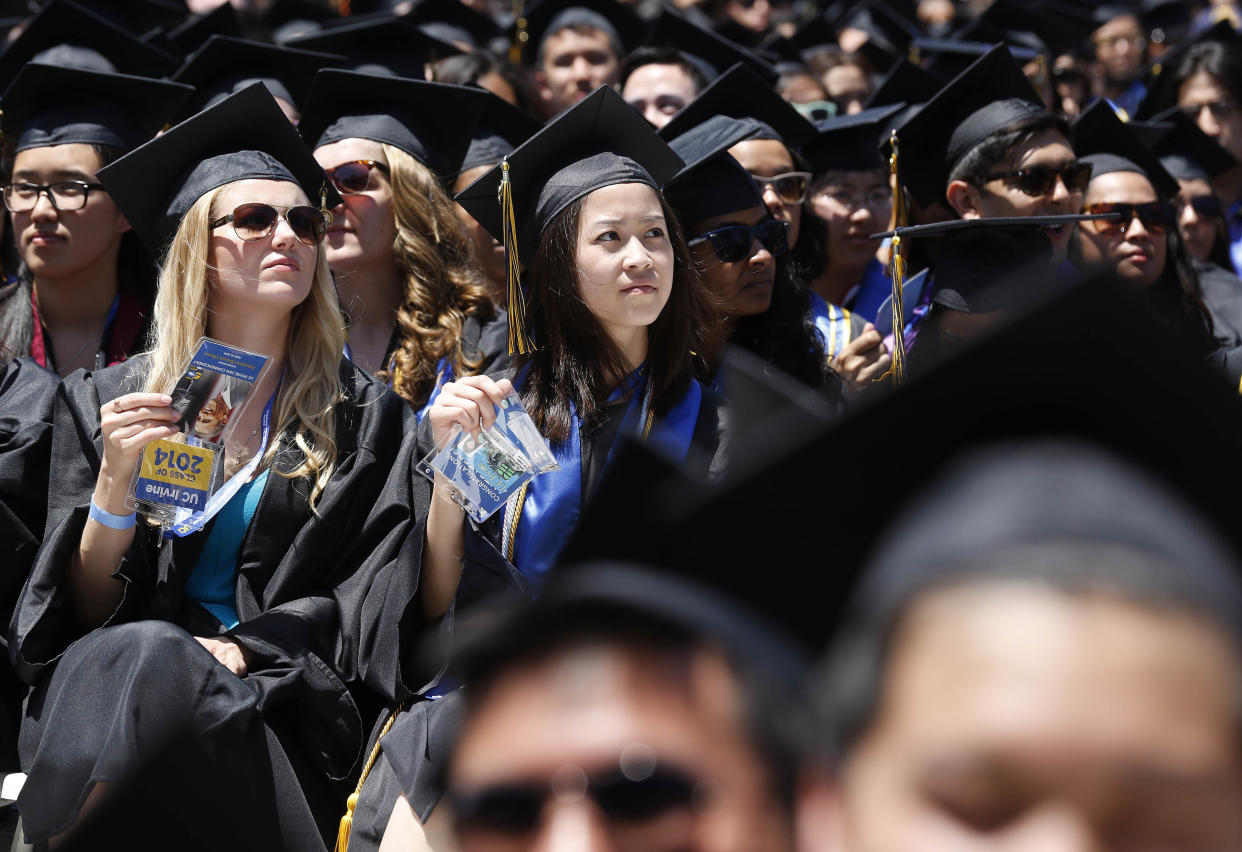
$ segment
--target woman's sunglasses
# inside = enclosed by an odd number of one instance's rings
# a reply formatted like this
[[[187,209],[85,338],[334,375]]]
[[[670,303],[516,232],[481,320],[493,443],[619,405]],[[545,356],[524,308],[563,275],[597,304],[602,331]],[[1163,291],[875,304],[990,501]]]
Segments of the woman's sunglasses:
[[[788,249],[787,237],[788,227],[787,223],[781,220],[770,219],[753,226],[737,225],[730,225],[709,231],[689,241],[687,245],[691,247],[706,241],[710,242],[719,261],[729,263],[740,261],[750,256],[752,243],[756,239],[774,256],[780,256],[786,253]]]
[[[1037,197],[1051,194],[1054,190],[1056,182],[1059,178],[1068,192],[1084,192],[1088,185],[1092,174],[1092,165],[1088,163],[1070,162],[1058,167],[1039,165],[1021,169],[988,175],[986,181],[1002,180],[1027,195]]]
[[[1124,234],[1136,217],[1153,237],[1163,235],[1174,220],[1174,213],[1170,204],[1160,201],[1154,201],[1140,204],[1120,203],[1100,203],[1089,205],[1083,211],[1089,214],[1119,214],[1119,218],[1107,220],[1096,220],[1092,224],[1097,233],[1112,234]]]
[[[386,175],[389,174],[389,168],[385,164],[372,160],[357,160],[343,163],[331,169],[325,170],[325,174],[332,182],[340,194],[345,195],[357,194],[365,191],[369,186],[371,169],[377,169]]]
[[[210,222],[209,228],[214,229],[231,221],[236,237],[247,242],[261,239],[274,232],[278,219],[284,218],[298,240],[308,245],[316,245],[322,241],[330,221],[330,215],[309,205],[296,206],[283,211],[264,203],[248,203],[236,207],[231,213]]]
[[[762,193],[770,187],[781,201],[790,204],[802,204],[806,199],[811,173],[800,171],[779,174],[769,177],[751,175]]]
[[[1207,194],[1179,200],[1179,212],[1187,206],[1191,206],[1199,217],[1205,219],[1218,219],[1222,217],[1223,211],[1219,198],[1212,194]]]

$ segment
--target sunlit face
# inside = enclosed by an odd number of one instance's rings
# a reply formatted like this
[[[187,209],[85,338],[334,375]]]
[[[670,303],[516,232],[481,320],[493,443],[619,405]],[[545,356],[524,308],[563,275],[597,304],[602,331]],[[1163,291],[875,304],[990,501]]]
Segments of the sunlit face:
[[[505,251],[502,243],[497,240],[461,205],[454,203],[458,218],[465,227],[470,236],[474,255],[493,290],[493,297],[500,296],[499,301],[503,302],[507,279],[507,268]],[[483,165],[461,172],[454,185],[454,194],[468,186],[492,168],[488,165]]]
[[[728,151],[752,176],[771,177],[796,170],[792,156],[786,146],[778,140],[748,140],[732,146]],[[763,191],[764,202],[773,217],[789,223],[788,242],[791,249],[797,244],[801,221],[801,205],[787,203],[780,198],[769,184]]]
[[[35,277],[47,280],[68,279],[91,274],[105,264],[115,264],[121,239],[130,225],[105,190],[92,189],[87,191],[86,206],[76,211],[56,211],[46,193],[41,194],[34,208],[26,212],[11,214],[17,247],[22,259]],[[14,159],[12,181],[42,185],[66,181],[96,182],[96,171],[103,166],[99,155],[89,144],[72,144],[32,148],[19,152]]]
[[[600,86],[617,84],[619,62],[607,33],[593,28],[564,28],[547,37],[544,43],[542,65],[536,75],[536,83],[547,115],[554,115],[578,102]]]
[[[826,71],[823,76],[823,82],[829,98],[838,105],[838,114],[855,114],[862,111],[863,105],[871,90],[870,82],[862,69],[855,65],[840,65]]]
[[[368,189],[356,194],[341,194],[342,202],[332,210],[333,217],[325,241],[329,266],[340,278],[359,268],[376,267],[391,263],[396,231],[393,195],[389,177],[376,167],[370,170]],[[321,146],[313,152],[317,161],[326,171],[349,161],[372,160],[388,166],[381,144],[368,139],[348,138]]]
[[[892,195],[888,182],[888,177],[884,170],[831,172],[823,176],[813,187],[810,198],[814,212],[828,224],[828,244],[827,255],[829,264],[845,269],[857,269],[860,275],[875,254],[878,244],[870,240],[868,236],[886,230],[892,211]]]
[[[286,220],[280,217],[270,235],[247,242],[236,236],[231,222],[212,229],[209,247],[211,293],[209,299],[209,311],[214,315],[266,314],[280,316],[286,315],[309,296],[314,280],[318,247],[300,242]],[[213,219],[225,216],[243,203],[264,203],[283,211],[291,207],[309,204],[308,199],[299,186],[290,182],[258,179],[237,181],[226,186],[217,197],[212,210]]]
[[[1038,585],[996,581],[927,593],[904,618],[895,635],[876,717],[843,767],[842,794],[844,848],[853,852],[939,852],[943,850],[1178,850],[1184,852],[1233,849],[1242,835],[1242,769],[1238,738],[1238,661],[1220,633],[1191,616],[1174,610],[1154,610],[1111,595],[1069,595]]]
[[[519,106],[519,100],[514,87],[506,78],[495,72],[490,72],[479,77],[476,82],[484,88],[514,106]]]
[[[1233,94],[1220,80],[1205,72],[1198,72],[1182,83],[1178,95],[1178,105],[1184,109],[1189,109],[1201,130],[1211,137],[1236,158],[1242,160],[1242,112]]]
[[[1147,41],[1141,29],[1140,21],[1134,15],[1121,15],[1106,23],[1093,34],[1097,57],[1110,80],[1118,83],[1131,81],[1137,77],[1143,66]]]
[[[675,64],[650,63],[635,69],[626,80],[622,93],[623,98],[651,124],[657,128],[662,127],[678,112],[695,97],[696,89],[693,80],[683,67]]]
[[[1192,203],[1194,199],[1213,197],[1213,189],[1208,181],[1201,179],[1194,180],[1179,180],[1179,192],[1178,225],[1187,250],[1193,258],[1199,261],[1207,261],[1210,257],[1217,233],[1218,220],[1198,214]]]
[[[1112,270],[1123,279],[1145,287],[1155,283],[1163,272],[1167,257],[1167,243],[1165,232],[1154,232],[1136,217],[1122,231],[1092,222],[1084,222],[1078,230],[1079,247],[1083,260],[1088,267]],[[1135,172],[1112,172],[1092,179],[1085,200],[1087,206],[1102,203],[1119,203],[1138,204],[1155,201],[1157,195],[1149,180]]]
[[[724,13],[729,19],[745,28],[758,33],[766,32],[770,28],[772,7],[770,0],[727,0],[724,6]]]
[[[650,326],[657,319],[667,303],[672,289],[675,263],[668,227],[659,199],[654,190],[644,184],[624,183],[596,190],[585,197],[580,214],[576,254],[580,294],[588,309],[616,341],[628,340],[635,328]]]
[[[720,261],[709,239],[691,247],[691,255],[705,287],[714,294],[728,317],[745,317],[764,313],[770,308],[774,289],[776,268],[775,257],[756,238],[752,238],[748,255],[741,260],[733,262]],[[691,240],[715,229],[735,225],[754,226],[770,216],[766,208],[757,206],[748,210],[717,216],[696,224],[688,233]]]

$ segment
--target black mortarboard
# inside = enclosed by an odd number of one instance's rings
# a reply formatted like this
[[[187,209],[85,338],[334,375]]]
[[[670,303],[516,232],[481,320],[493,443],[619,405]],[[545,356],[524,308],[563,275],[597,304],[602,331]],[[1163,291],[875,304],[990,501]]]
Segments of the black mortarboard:
[[[1135,138],[1147,148],[1154,151],[1156,145],[1172,132],[1172,122],[1151,120],[1153,121],[1132,120],[1125,122],[1127,128]]]
[[[463,172],[484,165],[494,165],[500,162],[520,145],[536,133],[543,125],[538,120],[499,97],[489,92],[483,112],[476,126],[460,168]]]
[[[589,26],[607,33],[619,43],[621,50],[618,60],[640,43],[644,27],[640,18],[627,6],[613,0],[539,0],[528,8],[515,24],[514,39],[522,49],[522,60],[529,64],[535,63],[541,43],[550,35],[570,26]]]
[[[759,77],[742,64],[734,66],[705,89],[670,120],[664,127],[665,138],[673,138],[714,115],[753,119],[765,126],[763,132],[754,138],[776,139],[795,149],[814,134],[815,127]]]
[[[644,183],[658,190],[684,166],[683,161],[613,88],[603,86],[558,116],[520,146],[503,163],[490,170],[455,196],[457,201],[496,239],[505,243],[511,266],[509,291],[510,351],[527,351],[526,331],[522,326],[521,296],[514,274],[514,263],[530,264],[543,231],[566,206],[595,190],[621,183]],[[505,197],[511,200],[508,209],[502,212]]]
[[[1031,117],[1048,114],[1037,93],[1004,44],[994,47],[951,82],[898,130],[901,180],[923,208],[943,200],[952,169],[966,153],[994,134]]]
[[[189,14],[184,4],[172,2],[168,0],[76,0],[85,8],[106,19],[118,27],[132,34],[145,34],[158,28],[169,29],[183,23]]]
[[[349,69],[363,73],[425,79],[425,65],[436,60],[461,53],[456,47],[428,36],[412,24],[401,18],[389,17],[383,19],[331,27],[314,34],[288,39],[284,42],[285,46],[341,55],[347,58]]]
[[[1098,101],[1075,120],[1071,128],[1072,146],[1079,159],[1093,165],[1092,179],[1107,173],[1129,171],[1138,173],[1147,177],[1159,194],[1167,200],[1176,197],[1179,190],[1178,182],[1161,165],[1156,155],[1149,151],[1116,115],[1106,102]]]
[[[1195,122],[1175,107],[1157,116],[1158,120],[1169,124],[1170,130],[1151,149],[1160,157],[1162,165],[1179,179],[1195,167],[1201,170],[1209,180],[1237,166],[1239,162],[1213,138],[1204,133]]]
[[[865,103],[866,108],[878,107],[896,103],[919,104],[925,103],[935,96],[945,83],[935,75],[903,58],[894,64],[877,84]]]
[[[486,105],[488,93],[480,88],[358,73],[337,69],[328,69],[317,73],[311,85],[298,129],[312,149],[347,138],[362,138],[395,146],[410,154],[439,175],[448,177],[459,170],[474,128]]]
[[[419,26],[423,31],[440,40],[455,43],[464,39],[478,48],[485,48],[504,33],[493,18],[465,5],[459,0],[420,0],[409,13],[405,14],[405,19]]]
[[[741,62],[770,84],[776,83],[777,75],[771,64],[757,54],[727,39],[708,29],[697,25],[676,11],[665,9],[652,23],[643,41],[648,46],[673,48],[683,53],[703,74],[705,80],[712,81],[724,71]]]
[[[179,25],[167,31],[166,36],[167,40],[176,46],[183,55],[187,55],[197,50],[212,36],[243,37],[241,22],[231,3],[225,2],[208,12],[188,19]]]
[[[964,41],[956,39],[941,39],[919,38],[912,43],[912,54],[915,50],[925,63],[923,67],[928,71],[944,79],[952,79],[959,75],[994,48],[994,43]],[[1015,45],[1002,40],[1016,62],[1022,64],[1039,59],[1042,54],[1039,50]]]
[[[818,123],[816,135],[802,146],[801,153],[814,173],[830,171],[865,171],[887,167],[887,163],[880,153],[880,146],[889,136],[893,119],[904,110],[905,104],[900,103],[868,109],[853,115],[840,116]]]
[[[270,31],[271,40],[277,44],[283,44],[292,39],[317,33],[330,24],[338,24],[343,20],[334,8],[309,0],[274,0],[259,16],[264,29]]]
[[[894,58],[905,54],[912,40],[922,35],[920,28],[916,23],[909,7],[899,8],[885,0],[859,0],[834,22],[836,29],[854,28],[866,32],[870,40]]]
[[[1076,54],[1085,47],[1091,34],[1098,26],[1091,17],[1090,12],[1074,4],[1065,2],[1034,2],[1019,0],[995,0],[977,20],[980,24],[1011,32],[1030,32],[1035,34],[1055,57],[1064,54]]]
[[[19,37],[8,45],[0,55],[0,80],[12,81],[26,62],[38,61],[63,67],[77,67],[97,71],[157,77],[173,72],[177,64],[176,59],[134,37],[109,21],[69,0],[52,0],[32,18]]]
[[[340,66],[346,61],[342,57],[217,35],[212,37],[191,55],[173,77],[177,81],[193,85],[197,90],[186,111],[187,115],[211,105],[253,82],[262,82],[274,97],[281,98],[296,108],[302,104],[313,76],[319,69]]]
[[[75,143],[106,146],[127,151],[150,139],[171,120],[182,103],[193,91],[191,87],[163,80],[30,63],[25,66],[0,99],[4,130],[10,141],[15,141],[15,150]]]
[[[686,165],[664,187],[665,199],[673,208],[680,223],[687,228],[716,216],[747,210],[764,205],[762,196],[755,181],[741,164],[727,153],[732,146],[754,135],[759,130],[753,122],[722,116],[714,116],[668,142]]]
[[[97,172],[98,178],[148,249],[158,255],[194,202],[209,191],[239,180],[264,179],[298,183],[312,203],[331,209],[341,201],[299,134],[264,87],[257,82],[190,118]]]

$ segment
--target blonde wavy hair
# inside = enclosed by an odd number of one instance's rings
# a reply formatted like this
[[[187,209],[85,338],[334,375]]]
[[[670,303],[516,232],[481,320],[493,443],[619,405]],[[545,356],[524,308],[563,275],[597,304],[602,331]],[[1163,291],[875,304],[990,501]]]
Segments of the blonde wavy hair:
[[[324,245],[319,244],[311,295],[293,310],[290,335],[285,354],[284,375],[273,406],[273,439],[266,450],[262,465],[271,468],[283,442],[279,438],[292,427],[294,444],[303,452],[303,462],[291,472],[276,471],[287,478],[309,476],[314,479],[309,501],[313,509],[333,473],[337,457],[335,437],[334,407],[345,398],[338,370],[346,336],[336,291],[329,272]],[[169,246],[159,274],[149,354],[150,364],[145,384],[148,391],[162,393],[175,385],[193,353],[194,343],[207,332],[208,304],[212,282],[209,256],[210,224],[222,187],[199,197],[184,217]]]
[[[483,275],[475,261],[471,239],[458,218],[452,202],[431,170],[402,149],[383,143],[382,149],[389,166],[396,229],[393,257],[406,282],[395,320],[400,340],[393,355],[392,366],[375,374],[383,381],[391,381],[393,389],[406,400],[417,403],[427,399],[434,388],[439,360],[447,357],[457,377],[475,373],[482,367],[482,357],[469,358],[460,346],[464,319],[473,313],[483,323],[496,316]]]

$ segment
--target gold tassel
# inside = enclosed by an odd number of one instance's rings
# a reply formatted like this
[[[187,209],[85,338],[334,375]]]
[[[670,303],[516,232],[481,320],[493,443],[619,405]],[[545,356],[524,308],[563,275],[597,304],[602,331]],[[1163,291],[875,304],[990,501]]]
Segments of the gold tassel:
[[[506,157],[502,162],[502,180],[499,190],[499,199],[501,207],[503,245],[505,250],[507,265],[507,280],[508,352],[510,356],[517,354],[528,354],[534,349],[525,331],[525,310],[524,297],[520,284],[520,269],[517,246],[516,226],[509,164]]]
[[[333,852],[347,852],[351,832],[353,816],[361,790],[378,756],[382,739],[391,728],[404,705],[404,701],[397,704],[382,728],[375,745],[362,772],[355,791],[347,799],[347,810],[340,822],[336,844]]]
[[[903,289],[905,273],[904,247],[900,236],[894,233],[890,250],[890,262],[892,323],[894,343],[890,368],[880,379],[891,377],[896,384],[900,384],[904,379],[905,346],[904,341],[904,308]],[[899,171],[899,138],[894,128],[890,133],[890,185],[893,197],[893,209],[889,230],[893,231],[908,226],[909,216]]]

